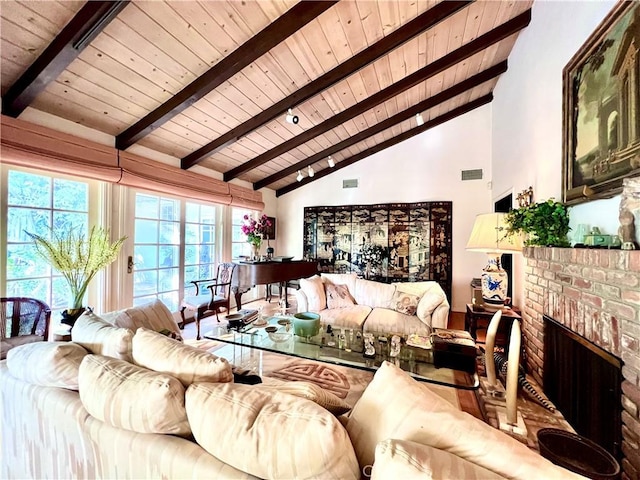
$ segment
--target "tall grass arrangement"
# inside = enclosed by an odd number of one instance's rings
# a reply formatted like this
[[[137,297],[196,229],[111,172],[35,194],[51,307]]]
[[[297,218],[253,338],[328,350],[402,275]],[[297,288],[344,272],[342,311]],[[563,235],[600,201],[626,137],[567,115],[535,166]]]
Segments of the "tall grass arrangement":
[[[87,238],[75,228],[61,232],[51,231],[51,240],[35,233],[25,232],[34,242],[37,255],[48,263],[64,277],[71,291],[72,297],[71,309],[79,309],[83,307],[83,301],[88,285],[98,272],[116,260],[122,246],[127,237],[125,235],[111,244],[109,230],[94,225]]]

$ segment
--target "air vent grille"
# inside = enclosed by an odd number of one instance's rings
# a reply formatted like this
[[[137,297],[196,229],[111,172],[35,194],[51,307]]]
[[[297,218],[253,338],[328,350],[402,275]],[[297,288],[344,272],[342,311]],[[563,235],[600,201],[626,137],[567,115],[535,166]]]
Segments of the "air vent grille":
[[[343,180],[343,189],[350,188],[358,188],[358,179],[346,179],[348,180]]]
[[[462,181],[475,180],[479,180],[483,178],[483,170],[481,169],[474,169],[470,170],[462,170]]]

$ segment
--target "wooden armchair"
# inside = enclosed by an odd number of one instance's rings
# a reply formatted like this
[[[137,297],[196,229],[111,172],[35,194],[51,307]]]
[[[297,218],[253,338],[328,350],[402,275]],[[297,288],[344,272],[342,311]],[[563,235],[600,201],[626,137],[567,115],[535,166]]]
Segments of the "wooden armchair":
[[[197,340],[201,339],[200,332],[200,320],[214,314],[219,323],[218,312],[224,308],[228,313],[230,306],[232,277],[236,266],[234,263],[220,263],[217,268],[216,278],[210,279],[196,280],[189,282],[195,285],[196,291],[194,296],[189,296],[184,298],[180,312],[183,325],[186,321],[184,312],[188,309],[194,311],[194,317],[196,324],[197,336]]]
[[[24,297],[4,297],[0,299],[0,339],[1,347],[0,358],[4,360],[8,351],[12,348],[16,346],[37,341],[46,341],[48,337],[49,326],[51,314],[51,310],[47,304],[37,299]]]

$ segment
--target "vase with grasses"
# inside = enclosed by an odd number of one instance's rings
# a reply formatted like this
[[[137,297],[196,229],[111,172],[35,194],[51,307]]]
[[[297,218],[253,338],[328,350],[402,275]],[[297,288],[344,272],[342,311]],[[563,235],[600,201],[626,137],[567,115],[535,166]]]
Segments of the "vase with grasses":
[[[84,310],[84,298],[89,284],[100,271],[116,260],[126,236],[111,243],[109,231],[103,228],[94,226],[90,231],[88,237],[75,228],[59,232],[51,230],[51,237],[47,238],[34,233],[25,232],[34,242],[37,255],[45,261],[62,275],[66,281],[71,293],[70,307],[62,313],[63,318],[62,322],[72,326]]]

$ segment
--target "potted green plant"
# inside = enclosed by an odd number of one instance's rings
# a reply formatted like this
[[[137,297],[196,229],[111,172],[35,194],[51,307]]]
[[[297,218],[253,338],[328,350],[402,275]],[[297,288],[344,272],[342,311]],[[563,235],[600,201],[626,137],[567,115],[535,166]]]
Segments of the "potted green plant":
[[[532,246],[545,246],[566,247],[570,245],[567,235],[570,230],[568,208],[563,204],[552,199],[543,202],[535,203],[512,210],[506,214],[507,231],[509,234],[516,233],[524,233],[526,238],[525,245]]]
[[[34,240],[37,255],[48,263],[64,277],[69,287],[72,297],[70,307],[62,313],[63,318],[62,322],[72,326],[84,310],[83,301],[88,285],[98,272],[116,260],[123,243],[127,237],[123,237],[112,243],[108,230],[93,226],[88,237],[74,228],[61,232],[52,231],[50,239],[34,233],[24,232]]]

